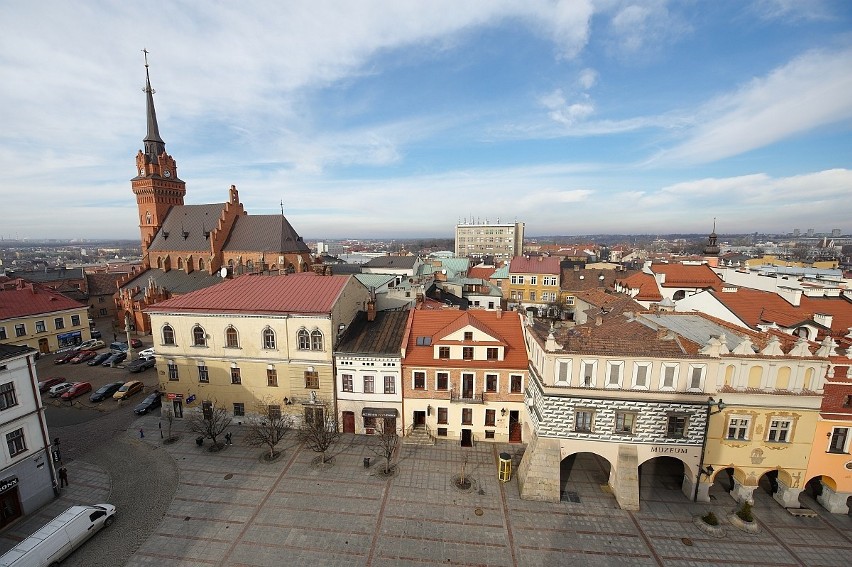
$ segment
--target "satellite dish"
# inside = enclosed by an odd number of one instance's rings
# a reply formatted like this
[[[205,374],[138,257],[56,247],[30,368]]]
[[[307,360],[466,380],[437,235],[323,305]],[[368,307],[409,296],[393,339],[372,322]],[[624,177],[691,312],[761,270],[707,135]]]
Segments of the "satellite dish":
[[[220,276],[223,278],[227,278],[228,274],[228,268],[223,266],[220,270]]]

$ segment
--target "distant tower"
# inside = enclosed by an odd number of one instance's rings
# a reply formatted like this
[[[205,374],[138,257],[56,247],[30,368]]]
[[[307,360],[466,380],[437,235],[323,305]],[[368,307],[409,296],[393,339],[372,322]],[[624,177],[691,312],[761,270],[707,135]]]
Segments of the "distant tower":
[[[159,133],[153,98],[154,91],[151,87],[147,59],[147,50],[143,49],[145,60],[146,86],[143,90],[146,94],[147,133],[143,141],[145,150],[139,150],[136,156],[136,176],[131,180],[133,192],[136,196],[138,208],[143,264],[149,266],[147,250],[154,237],[161,227],[168,212],[175,205],[184,205],[185,183],[177,175],[176,162],[165,150],[165,144]]]
[[[717,243],[717,235],[715,231],[716,225],[716,220],[714,217],[713,230],[708,237],[708,243],[704,248],[705,259],[710,266],[718,266],[718,256],[720,252],[720,248]]]

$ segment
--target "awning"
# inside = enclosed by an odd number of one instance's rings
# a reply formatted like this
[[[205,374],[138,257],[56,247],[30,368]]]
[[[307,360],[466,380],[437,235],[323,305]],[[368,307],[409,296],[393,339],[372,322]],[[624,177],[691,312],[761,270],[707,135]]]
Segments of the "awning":
[[[362,409],[362,417],[385,418],[396,418],[398,415],[398,410],[394,408],[372,408],[366,407]]]

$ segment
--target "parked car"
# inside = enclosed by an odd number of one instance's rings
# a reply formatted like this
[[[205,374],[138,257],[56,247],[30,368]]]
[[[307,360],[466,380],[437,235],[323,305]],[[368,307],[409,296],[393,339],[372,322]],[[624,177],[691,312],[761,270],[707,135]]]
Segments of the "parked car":
[[[57,356],[52,363],[57,364],[64,364],[68,362],[72,359],[77,355],[77,351],[72,350],[58,355]]]
[[[123,382],[114,382],[112,383],[108,383],[102,386],[92,393],[89,398],[90,402],[96,403],[112,397],[115,392],[125,383]]]
[[[105,347],[105,342],[95,339],[91,339],[86,341],[74,348],[78,351],[89,350],[95,350]]]
[[[141,340],[135,338],[131,338],[130,343],[133,349],[134,348],[140,348],[144,346]]]
[[[139,358],[154,358],[155,356],[155,351],[154,347],[150,347],[139,352]]]
[[[82,395],[91,391],[92,389],[91,383],[87,382],[78,382],[73,384],[71,388],[61,394],[61,399],[66,400],[71,400]]]
[[[49,392],[50,397],[58,397],[68,390],[73,386],[73,383],[63,382],[50,387]]]
[[[153,358],[143,358],[139,358],[134,360],[126,365],[126,369],[130,372],[136,373],[141,372],[156,365],[156,360]]]
[[[140,415],[144,414],[161,406],[161,400],[162,394],[158,390],[149,395],[140,403],[134,408],[134,413]]]
[[[128,346],[126,342],[117,341],[111,343],[109,347],[110,352],[114,353],[125,352],[128,350]]]
[[[47,392],[51,387],[67,381],[63,378],[58,377],[54,377],[43,380],[38,383],[39,387],[39,391],[42,393]]]
[[[136,393],[141,392],[144,386],[141,381],[134,380],[125,383],[113,394],[113,398],[119,400],[127,399]]]
[[[107,352],[98,353],[96,356],[86,363],[90,366],[95,366],[101,364],[113,354],[107,351]]]
[[[93,358],[97,355],[97,352],[93,350],[84,350],[78,352],[76,356],[72,358],[69,362],[72,364],[79,364],[83,362],[87,361]]]
[[[125,360],[127,356],[126,352],[120,352],[118,353],[114,353],[109,356],[101,365],[105,367],[109,366],[113,364],[117,364]]]
[[[93,331],[91,331],[91,337],[94,339],[102,339],[102,335],[101,331],[95,330]]]

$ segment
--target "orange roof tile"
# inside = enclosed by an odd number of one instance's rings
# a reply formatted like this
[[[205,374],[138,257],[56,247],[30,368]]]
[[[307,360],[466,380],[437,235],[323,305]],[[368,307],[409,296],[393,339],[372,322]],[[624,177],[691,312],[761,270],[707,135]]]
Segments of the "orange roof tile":
[[[663,298],[659,291],[656,281],[653,275],[642,272],[637,272],[625,278],[616,280],[617,284],[630,289],[638,289],[638,294],[633,298],[639,301],[661,301]]]
[[[57,312],[72,309],[85,308],[85,305],[45,286],[25,281],[21,278],[15,279],[8,278],[4,280],[0,286],[0,320]]]
[[[519,256],[512,259],[509,270],[510,273],[537,274],[545,274],[560,275],[560,259],[557,257],[546,257],[542,256],[530,257],[525,257]]]
[[[721,290],[723,283],[722,279],[706,264],[696,265],[689,265],[673,263],[671,264],[652,264],[649,269],[656,274],[665,274],[665,280],[661,285],[664,287],[681,287],[710,288],[718,291]]]
[[[497,268],[491,267],[473,267],[468,270],[468,278],[476,278],[488,280],[493,275]]]

